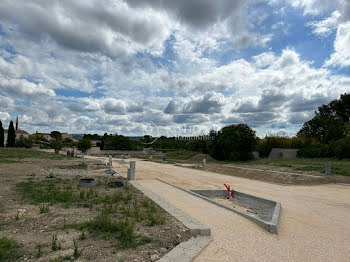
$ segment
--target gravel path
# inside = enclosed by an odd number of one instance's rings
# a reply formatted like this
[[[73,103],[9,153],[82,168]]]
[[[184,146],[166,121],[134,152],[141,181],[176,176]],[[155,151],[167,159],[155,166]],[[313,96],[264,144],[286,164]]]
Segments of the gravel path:
[[[350,261],[350,186],[342,185],[296,186],[285,186],[218,174],[169,165],[143,161],[136,161],[136,177],[138,182],[164,198],[171,203],[189,214],[205,225],[211,228],[213,240],[211,244],[197,257],[195,261],[345,261]],[[278,236],[266,232],[253,223],[229,211],[153,179],[159,178],[189,189],[224,189],[223,183],[229,183],[234,190],[281,202],[283,208],[280,232]]]

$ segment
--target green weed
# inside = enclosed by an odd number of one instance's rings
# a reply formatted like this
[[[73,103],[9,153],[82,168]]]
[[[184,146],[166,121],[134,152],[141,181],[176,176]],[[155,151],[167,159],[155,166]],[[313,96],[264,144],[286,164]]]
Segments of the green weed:
[[[73,257],[76,259],[80,257],[82,253],[85,248],[84,248],[79,251],[79,248],[76,240],[73,241],[74,248]]]
[[[2,237],[1,239],[0,237],[0,261],[15,261],[19,259],[19,258],[23,256],[23,252],[20,245],[16,242],[6,237]]]
[[[36,257],[36,258],[40,258],[42,255],[42,247],[44,247],[44,245],[43,244],[40,244],[36,245],[37,250]]]
[[[85,240],[86,238],[86,237],[84,230],[80,236],[79,235],[79,240]]]
[[[52,251],[56,251],[61,249],[61,246],[59,242],[58,241],[57,234],[53,234],[52,237],[51,245],[51,249]]]
[[[47,213],[49,213],[50,209],[49,210],[49,205],[47,205],[43,204],[39,206],[40,214]]]

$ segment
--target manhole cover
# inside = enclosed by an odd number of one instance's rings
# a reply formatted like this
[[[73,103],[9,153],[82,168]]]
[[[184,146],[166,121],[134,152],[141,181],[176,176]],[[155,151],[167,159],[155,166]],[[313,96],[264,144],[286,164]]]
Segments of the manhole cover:
[[[108,186],[111,187],[123,187],[124,185],[124,183],[120,181],[110,181],[112,182],[108,182]]]
[[[91,178],[83,178],[79,180],[79,186],[82,187],[92,187],[96,185],[96,183],[95,179]]]

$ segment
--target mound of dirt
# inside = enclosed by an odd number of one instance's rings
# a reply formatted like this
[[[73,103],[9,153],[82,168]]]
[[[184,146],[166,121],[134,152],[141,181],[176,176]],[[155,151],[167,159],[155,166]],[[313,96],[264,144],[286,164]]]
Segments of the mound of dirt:
[[[214,159],[209,155],[207,154],[197,154],[193,156],[190,160],[193,160],[200,161],[204,159],[206,159],[207,162],[214,161],[216,160]]]

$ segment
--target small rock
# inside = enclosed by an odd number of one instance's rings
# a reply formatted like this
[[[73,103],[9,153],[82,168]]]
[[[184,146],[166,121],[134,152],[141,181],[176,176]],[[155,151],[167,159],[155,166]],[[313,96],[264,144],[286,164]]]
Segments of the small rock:
[[[159,257],[159,255],[158,254],[155,254],[151,255],[150,259],[151,257],[151,261],[156,261]]]
[[[168,226],[166,226],[165,225],[164,230],[170,230],[172,228]]]

